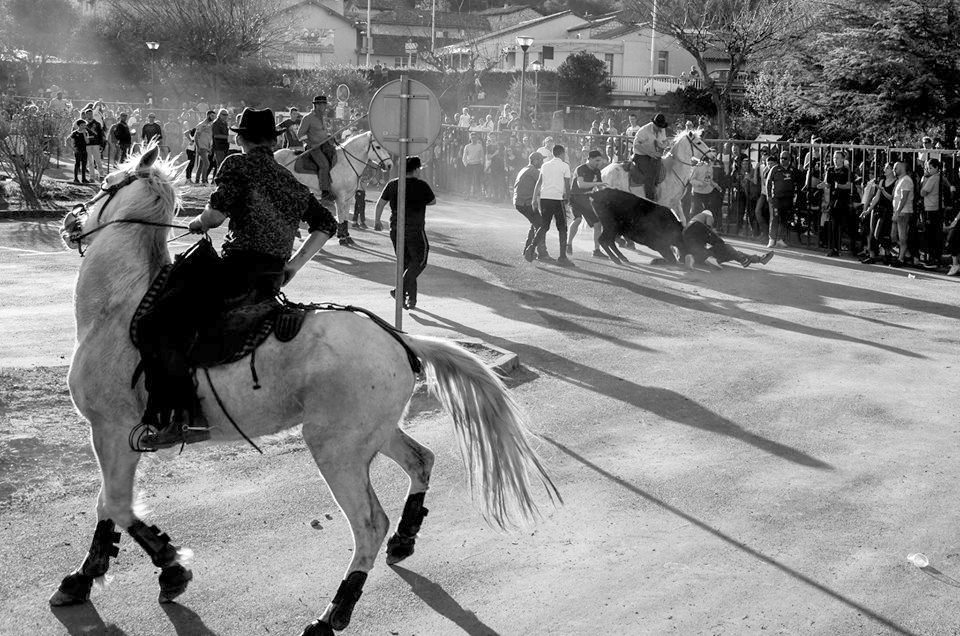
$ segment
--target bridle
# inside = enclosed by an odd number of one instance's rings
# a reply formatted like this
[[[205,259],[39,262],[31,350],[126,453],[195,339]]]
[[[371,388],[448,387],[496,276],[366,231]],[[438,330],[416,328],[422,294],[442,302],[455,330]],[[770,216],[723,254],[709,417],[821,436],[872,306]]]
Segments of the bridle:
[[[136,219],[118,219],[99,225],[101,219],[106,209],[120,190],[138,180],[146,177],[138,174],[134,171],[129,171],[121,181],[111,186],[106,186],[106,181],[102,184],[99,192],[89,201],[75,205],[63,220],[62,238],[69,244],[76,243],[79,254],[84,257],[83,239],[113,224],[130,224],[179,229],[189,229],[185,226],[160,223]],[[98,226],[92,230],[84,232],[81,217],[89,217],[89,207],[106,197],[106,201],[101,205],[97,217]]]
[[[683,135],[690,146],[691,158],[695,159],[699,162],[703,159],[706,158],[710,151],[705,152],[701,151],[696,147],[690,134]],[[698,163],[687,162],[675,156],[672,152],[667,155],[678,163],[692,168],[697,166]],[[689,181],[689,177],[686,181],[676,172],[675,166],[671,166],[671,174],[677,179],[681,186],[685,187]],[[695,157],[696,152],[700,153],[700,157]]]
[[[377,168],[383,171],[387,170],[385,161],[389,159],[389,154],[386,158],[381,155],[379,149],[374,146],[374,139],[371,131],[368,141],[368,145],[366,151],[366,158],[364,159],[356,156],[351,153],[342,144],[340,147],[343,152],[350,167],[354,172],[359,180],[362,174],[362,170],[358,171],[355,166],[354,161],[365,168],[373,162],[369,160],[369,155],[372,150],[378,160]]]
[[[691,136],[691,132],[683,136],[690,146],[691,157],[697,159],[698,162],[707,156],[710,151],[705,152],[701,151],[694,145],[693,139]],[[676,162],[689,167],[694,167],[699,164],[684,161],[673,155],[672,150],[668,156],[672,157]],[[695,152],[700,152],[700,156],[695,158]]]

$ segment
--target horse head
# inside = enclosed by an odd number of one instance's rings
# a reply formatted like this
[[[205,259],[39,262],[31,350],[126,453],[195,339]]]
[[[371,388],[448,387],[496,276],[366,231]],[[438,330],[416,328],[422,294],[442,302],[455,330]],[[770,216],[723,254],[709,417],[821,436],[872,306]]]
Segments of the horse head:
[[[369,143],[367,160],[369,164],[373,164],[381,170],[388,171],[392,168],[393,163],[390,155],[379,143],[372,134],[372,132],[368,132],[369,138]]]
[[[674,136],[670,142],[670,148],[669,155],[675,158],[681,162],[688,165],[692,163],[694,159],[701,160],[713,151],[702,139],[702,129],[698,129],[686,130],[681,132]]]
[[[133,157],[104,178],[98,193],[87,203],[77,205],[64,217],[61,228],[61,235],[68,246],[81,250],[81,241],[87,245],[91,245],[98,231],[113,223],[137,223],[154,226],[170,225],[181,203],[180,194],[175,185],[183,166],[177,166],[173,159],[159,159],[159,146],[154,141],[146,146],[140,154]]]

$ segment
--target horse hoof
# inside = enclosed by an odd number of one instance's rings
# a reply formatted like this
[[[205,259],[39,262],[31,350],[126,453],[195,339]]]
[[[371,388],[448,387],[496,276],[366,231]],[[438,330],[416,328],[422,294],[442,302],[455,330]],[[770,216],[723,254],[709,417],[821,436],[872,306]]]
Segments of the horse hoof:
[[[158,596],[158,602],[162,604],[173,602],[178,597],[186,591],[189,583],[193,578],[191,571],[178,564],[163,568],[159,578],[160,588],[160,592]]]
[[[302,633],[301,636],[334,636],[334,629],[327,623],[318,619],[309,624]]]
[[[415,550],[415,539],[402,537],[396,534],[388,540],[386,563],[388,565],[394,565],[413,555]]]
[[[54,593],[49,600],[50,607],[61,607],[81,604],[87,602],[89,599],[89,593],[81,595],[73,595],[58,589]]]

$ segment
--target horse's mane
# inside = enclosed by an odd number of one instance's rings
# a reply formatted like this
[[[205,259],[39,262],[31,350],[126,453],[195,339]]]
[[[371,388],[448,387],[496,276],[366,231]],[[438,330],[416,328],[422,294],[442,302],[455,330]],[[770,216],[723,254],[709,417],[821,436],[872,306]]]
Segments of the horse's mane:
[[[182,205],[182,194],[179,187],[182,182],[182,176],[186,163],[176,161],[179,155],[165,158],[158,157],[151,166],[141,173],[138,183],[145,184],[148,190],[148,196],[142,196],[133,201],[127,196],[123,200],[126,205],[118,206],[115,202],[110,205],[101,223],[119,219],[135,219],[159,223],[170,223]],[[118,172],[126,173],[135,170],[144,156],[158,148],[157,142],[150,142],[137,154],[118,166]]]
[[[341,146],[345,146],[349,144],[355,140],[360,137],[373,135],[371,131],[364,131],[366,132],[361,132],[354,135],[350,137],[346,140],[340,143]]]
[[[699,127],[692,129],[685,129],[678,132],[673,136],[668,139],[668,145],[672,146],[676,144],[681,138],[692,132],[696,138],[701,139],[704,131],[703,127]]]

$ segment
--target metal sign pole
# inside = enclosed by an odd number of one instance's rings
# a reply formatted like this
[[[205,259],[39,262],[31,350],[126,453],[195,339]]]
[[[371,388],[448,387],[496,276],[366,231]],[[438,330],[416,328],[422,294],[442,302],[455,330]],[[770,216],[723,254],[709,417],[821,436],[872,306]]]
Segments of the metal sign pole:
[[[397,205],[396,249],[397,262],[396,285],[395,325],[398,330],[402,328],[402,314],[404,299],[403,277],[404,267],[406,196],[406,174],[409,125],[409,100],[411,96],[409,88],[409,77],[403,73],[400,78],[400,119],[398,140],[399,146]]]

